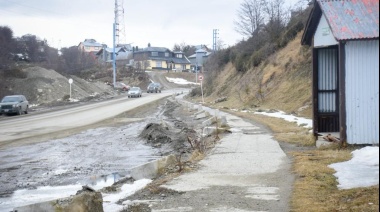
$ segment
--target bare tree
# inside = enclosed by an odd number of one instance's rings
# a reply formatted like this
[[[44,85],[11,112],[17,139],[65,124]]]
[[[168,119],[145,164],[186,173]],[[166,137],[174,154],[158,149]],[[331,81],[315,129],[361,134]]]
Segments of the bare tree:
[[[39,57],[41,44],[36,36],[31,34],[25,34],[27,35],[23,35],[19,40],[19,42],[21,42],[24,44],[22,45],[24,49],[20,49],[19,48],[18,53],[22,53],[24,54],[26,53],[32,62],[37,62]]]
[[[72,74],[76,73],[77,71],[81,69],[81,65],[80,61],[81,55],[81,51],[75,46],[74,46],[67,48],[63,48],[61,49],[63,62],[62,66],[60,67],[60,71],[65,73]]]
[[[12,51],[12,47],[14,42],[13,36],[13,32],[10,28],[5,26],[5,27],[0,26],[0,63],[3,64],[9,63],[11,58],[10,59],[10,54]]]
[[[234,22],[235,26],[235,30],[239,33],[244,36],[248,36],[248,38],[254,36],[260,29],[262,25],[263,27],[264,21],[264,7],[263,0],[244,0],[244,2],[240,4],[240,8],[238,11],[238,20]]]
[[[183,52],[185,56],[189,56],[195,54],[196,49],[197,50],[195,46],[191,46],[183,42],[184,43],[179,44],[175,44],[173,48],[173,51],[179,51]]]
[[[264,6],[265,5],[264,9],[267,19],[267,23],[265,26],[265,31],[269,34],[271,41],[275,41],[278,39],[286,25],[289,19],[288,15],[291,10],[289,8],[288,13],[285,7],[285,0],[264,0],[265,2]]]

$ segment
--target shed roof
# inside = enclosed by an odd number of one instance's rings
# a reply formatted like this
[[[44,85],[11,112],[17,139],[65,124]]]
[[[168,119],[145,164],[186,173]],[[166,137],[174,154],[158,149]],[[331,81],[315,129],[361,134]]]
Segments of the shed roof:
[[[334,36],[337,41],[359,39],[373,39],[379,37],[379,0],[315,0],[314,7],[309,17],[308,23],[307,23],[302,40],[302,44],[311,44],[311,39],[314,34],[322,14],[325,16],[328,23]]]

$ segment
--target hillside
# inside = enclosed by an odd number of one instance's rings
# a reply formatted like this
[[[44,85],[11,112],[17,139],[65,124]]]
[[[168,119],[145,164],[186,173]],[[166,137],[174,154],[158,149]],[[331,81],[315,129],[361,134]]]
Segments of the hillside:
[[[309,48],[301,46],[300,41],[303,32],[299,32],[295,39],[290,42],[283,48],[273,54],[257,67],[252,68],[243,73],[236,71],[234,65],[230,62],[219,72],[205,73],[206,79],[204,85],[205,89],[212,90],[211,94],[205,97],[205,102],[209,102],[217,106],[239,109],[275,109],[305,117],[311,117],[312,105],[312,88],[311,51]],[[227,101],[222,103],[214,103],[215,100],[222,97],[227,97]]]

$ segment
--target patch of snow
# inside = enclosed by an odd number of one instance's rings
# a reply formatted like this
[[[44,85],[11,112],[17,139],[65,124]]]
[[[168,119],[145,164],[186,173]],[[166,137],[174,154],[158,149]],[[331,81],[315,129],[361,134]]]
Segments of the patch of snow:
[[[70,98],[69,101],[72,102],[79,102],[80,100],[72,98]]]
[[[68,172],[70,170],[64,169],[58,169],[54,171],[54,175],[61,175]]]
[[[121,187],[121,191],[117,193],[107,194],[108,193],[103,193],[103,208],[105,212],[112,212],[119,211],[123,209],[123,205],[120,205],[116,203],[118,201],[131,195],[147,186],[148,184],[152,182],[152,180],[148,179],[143,179],[141,180],[136,181],[132,184],[125,184]]]
[[[349,161],[338,163],[332,164],[328,167],[335,169],[336,173],[333,175],[337,177],[339,183],[338,188],[341,189],[349,189],[353,188],[374,186],[379,184],[379,147],[366,147],[352,152],[353,158]]]
[[[307,128],[312,128],[312,119],[303,118],[301,117],[297,117],[293,115],[289,115],[282,111],[278,111],[280,112],[267,113],[269,112],[255,112],[255,114],[259,114],[268,116],[273,117],[280,118],[290,122],[296,122],[298,126],[301,126]]]
[[[166,79],[170,82],[177,84],[183,85],[187,85],[191,84],[196,85],[201,85],[198,83],[190,82],[184,79],[180,78],[172,78],[166,77]]]

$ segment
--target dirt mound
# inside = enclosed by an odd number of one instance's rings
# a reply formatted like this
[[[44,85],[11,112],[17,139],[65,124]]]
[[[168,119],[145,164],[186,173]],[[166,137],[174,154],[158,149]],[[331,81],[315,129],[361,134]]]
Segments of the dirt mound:
[[[147,139],[147,142],[155,145],[156,144],[170,143],[172,142],[172,138],[169,135],[171,134],[168,127],[164,127],[160,124],[152,123],[148,123],[140,135],[143,138]]]
[[[168,99],[165,104],[163,110],[163,118],[161,123],[148,123],[143,130],[140,135],[146,142],[154,147],[161,148],[164,146],[168,146],[173,152],[169,151],[168,154],[173,153],[188,152],[192,152],[191,146],[189,142],[189,138],[192,140],[196,139],[198,135],[195,129],[195,126],[191,127],[189,124],[193,120],[185,120],[185,116],[189,115],[184,113],[183,108],[176,102]]]
[[[21,94],[25,95],[31,104],[46,104],[54,102],[59,102],[66,101],[70,96],[70,89],[69,78],[73,78],[73,82],[71,85],[71,98],[78,100],[87,100],[93,98],[108,98],[119,94],[111,86],[99,81],[87,81],[75,76],[66,77],[53,70],[35,66],[33,67],[27,67],[21,70],[27,77],[21,78],[7,78],[6,82],[6,87],[7,91],[3,92],[7,95],[14,94]]]

